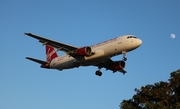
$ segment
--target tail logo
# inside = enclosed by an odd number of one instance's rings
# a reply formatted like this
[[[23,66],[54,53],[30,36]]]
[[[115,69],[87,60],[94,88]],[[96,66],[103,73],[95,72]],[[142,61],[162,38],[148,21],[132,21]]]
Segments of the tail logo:
[[[55,51],[54,48],[47,45],[46,48],[46,60],[49,64],[54,58],[58,57],[58,56]]]
[[[52,50],[49,48],[47,52],[47,55],[46,56],[48,61],[51,61],[53,59],[51,58],[54,53],[56,53],[55,50],[50,51]]]

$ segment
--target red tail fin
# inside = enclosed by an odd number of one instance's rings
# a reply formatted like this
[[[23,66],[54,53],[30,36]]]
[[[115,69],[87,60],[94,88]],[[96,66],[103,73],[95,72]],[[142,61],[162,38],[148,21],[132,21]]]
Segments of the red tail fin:
[[[46,60],[49,64],[54,58],[58,57],[57,53],[56,52],[53,47],[52,47],[48,45],[46,45]]]

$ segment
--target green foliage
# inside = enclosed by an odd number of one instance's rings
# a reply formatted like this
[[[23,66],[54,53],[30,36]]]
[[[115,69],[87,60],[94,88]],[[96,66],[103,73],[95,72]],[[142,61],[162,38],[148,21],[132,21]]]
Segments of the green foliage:
[[[141,89],[135,89],[136,94],[132,97],[132,99],[127,100],[123,100],[120,105],[120,108],[123,109],[180,109],[180,70],[178,70],[173,72],[170,74],[170,78],[167,83],[162,81],[155,83],[153,84],[155,85],[150,85],[142,86]]]

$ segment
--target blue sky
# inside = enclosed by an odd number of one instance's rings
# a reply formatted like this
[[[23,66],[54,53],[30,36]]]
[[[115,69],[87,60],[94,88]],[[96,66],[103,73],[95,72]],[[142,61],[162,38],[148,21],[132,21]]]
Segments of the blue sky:
[[[70,109],[74,108],[81,109],[118,109],[120,102],[124,99],[129,99],[135,94],[134,89],[148,84],[152,84],[159,81],[167,81],[171,72],[179,69],[180,61],[180,49],[179,51],[180,43],[180,19],[180,1],[176,0],[160,0],[156,1],[142,0],[137,1],[133,0],[88,0],[63,0],[65,1],[57,0],[46,1],[42,0],[1,0],[0,3],[0,47],[1,51],[0,60],[0,108],[4,109]],[[23,35],[24,32],[30,32],[55,40],[76,46],[83,46],[95,44],[124,34],[134,34],[144,42],[138,49],[127,54],[127,65],[125,69],[129,72],[123,76],[121,73],[113,73],[102,69],[103,75],[99,77],[95,75],[96,67],[83,67],[62,71],[41,69],[38,64],[32,62],[25,59],[26,56],[30,56],[44,60],[45,60],[45,48],[37,40]],[[122,59],[122,55],[111,58],[114,60],[118,60]],[[173,40],[169,35],[173,33],[177,36]],[[58,52],[59,56],[63,54],[62,52]]]

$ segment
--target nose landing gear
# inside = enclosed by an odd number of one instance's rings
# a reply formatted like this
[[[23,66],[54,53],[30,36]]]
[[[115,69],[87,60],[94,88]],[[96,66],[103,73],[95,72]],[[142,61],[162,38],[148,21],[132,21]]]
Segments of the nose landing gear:
[[[122,51],[123,56],[122,60],[125,61],[127,61],[126,55],[126,51]]]

